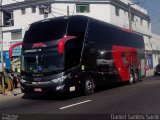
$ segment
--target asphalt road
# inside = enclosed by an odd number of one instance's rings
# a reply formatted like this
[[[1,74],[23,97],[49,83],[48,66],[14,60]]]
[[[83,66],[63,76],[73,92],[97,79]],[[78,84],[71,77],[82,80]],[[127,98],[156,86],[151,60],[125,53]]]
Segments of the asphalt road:
[[[141,82],[139,82],[133,85],[118,84],[111,87],[107,87],[104,89],[99,89],[94,95],[88,96],[84,96],[76,94],[72,94],[67,98],[57,96],[37,95],[29,95],[25,96],[22,94],[15,96],[11,96],[5,99],[0,99],[0,112],[2,118],[7,116],[12,117],[16,117],[17,114],[20,119],[34,119],[45,120],[47,116],[49,120],[53,117],[59,119],[66,119],[70,120],[74,119],[79,119],[79,120],[83,119],[91,120],[96,119],[100,120],[101,119],[109,120],[114,119],[122,120],[127,119],[136,119],[140,117],[144,119],[160,119],[160,116],[157,114],[160,114],[160,77],[150,77],[145,79]]]

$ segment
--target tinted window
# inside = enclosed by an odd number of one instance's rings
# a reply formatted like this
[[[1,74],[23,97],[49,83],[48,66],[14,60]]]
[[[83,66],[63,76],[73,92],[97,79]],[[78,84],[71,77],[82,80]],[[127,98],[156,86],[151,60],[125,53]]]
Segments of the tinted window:
[[[96,20],[91,20],[89,24],[89,30],[88,35],[89,33],[88,37],[89,35],[89,41],[93,41],[95,42],[97,47],[101,47],[103,49],[107,48],[106,45],[109,44],[114,45],[112,44],[116,45],[120,45],[124,46],[140,48],[144,48],[144,46],[143,37],[139,35],[137,35],[133,33],[133,34],[129,32],[124,31],[119,28],[109,24],[102,22],[100,22]]]
[[[30,43],[37,42],[44,42],[53,40],[61,38],[66,34],[66,30],[68,19],[55,19],[53,20],[41,22],[36,23],[32,24],[28,31],[26,33],[24,38],[24,42]]]
[[[42,53],[36,54],[27,54],[24,56],[22,56],[22,70],[28,72],[47,72],[56,71],[54,72],[62,71],[63,69],[63,56],[61,55],[57,52],[51,51],[53,52],[46,52],[46,54]]]
[[[69,22],[67,32],[68,35],[78,36],[82,37],[83,40],[83,38],[85,33],[88,20],[89,19],[84,18],[86,17],[77,16],[75,17],[71,17],[69,20]]]
[[[79,41],[77,37],[76,39],[68,40],[65,45],[65,69],[69,69],[77,66],[80,62],[81,52],[82,48],[82,44],[80,40]]]

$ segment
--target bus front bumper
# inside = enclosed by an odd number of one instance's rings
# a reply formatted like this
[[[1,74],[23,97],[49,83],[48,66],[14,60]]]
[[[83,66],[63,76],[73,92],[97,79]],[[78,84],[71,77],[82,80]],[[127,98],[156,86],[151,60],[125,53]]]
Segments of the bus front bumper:
[[[23,93],[41,93],[41,92],[45,93],[49,93],[53,92],[60,93],[72,92],[75,91],[76,88],[75,85],[73,85],[65,84],[64,82],[60,83],[53,83],[52,81],[48,81],[46,82],[20,82],[21,86],[21,89]]]

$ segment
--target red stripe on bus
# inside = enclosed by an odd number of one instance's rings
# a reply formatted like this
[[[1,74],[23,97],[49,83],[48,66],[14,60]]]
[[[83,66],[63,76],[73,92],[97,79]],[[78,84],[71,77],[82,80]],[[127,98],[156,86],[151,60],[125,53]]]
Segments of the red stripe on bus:
[[[13,49],[18,46],[22,45],[24,43],[22,42],[18,42],[18,43],[11,45],[9,49],[9,57],[12,58]]]
[[[63,53],[64,51],[64,47],[65,43],[67,40],[75,38],[75,36],[66,36],[62,38],[61,38],[58,43],[58,51],[59,53]]]
[[[112,51],[113,49],[112,55],[115,66],[122,80],[125,81],[129,80],[130,75],[130,71],[129,67],[130,65],[134,65],[138,66],[137,53],[137,49],[135,48],[120,46],[115,45],[113,46],[112,47]]]

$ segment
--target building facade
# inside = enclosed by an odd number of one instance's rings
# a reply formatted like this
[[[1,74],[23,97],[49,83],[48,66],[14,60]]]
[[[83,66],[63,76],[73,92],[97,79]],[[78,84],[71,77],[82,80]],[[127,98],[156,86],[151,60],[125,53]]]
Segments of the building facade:
[[[151,21],[148,15],[146,10],[142,8],[128,0],[44,0],[24,0],[26,1],[21,0],[17,0],[15,1],[11,1],[14,3],[3,3],[3,9],[6,13],[3,17],[4,19],[3,24],[7,27],[3,27],[3,36],[4,44],[3,42],[4,49],[6,53],[6,62],[8,59],[7,52],[11,44],[13,44],[17,42],[22,41],[25,31],[31,23],[39,20],[56,17],[60,16],[75,15],[83,15],[92,17],[100,20],[106,22],[125,28],[129,29],[129,28],[143,35],[144,36],[146,52],[147,59],[149,64],[150,64],[150,68],[152,68],[157,64],[159,60],[157,59],[160,57],[154,57],[158,56],[160,47],[159,46],[153,47],[154,43],[151,42],[160,38],[158,37],[155,39],[152,38],[151,27]],[[12,63],[16,63],[19,59],[17,59],[20,55],[20,48],[16,48],[13,55],[15,58]],[[153,57],[153,53],[156,55],[154,56]],[[157,43],[159,42],[158,40]],[[155,63],[153,62],[156,61]]]

